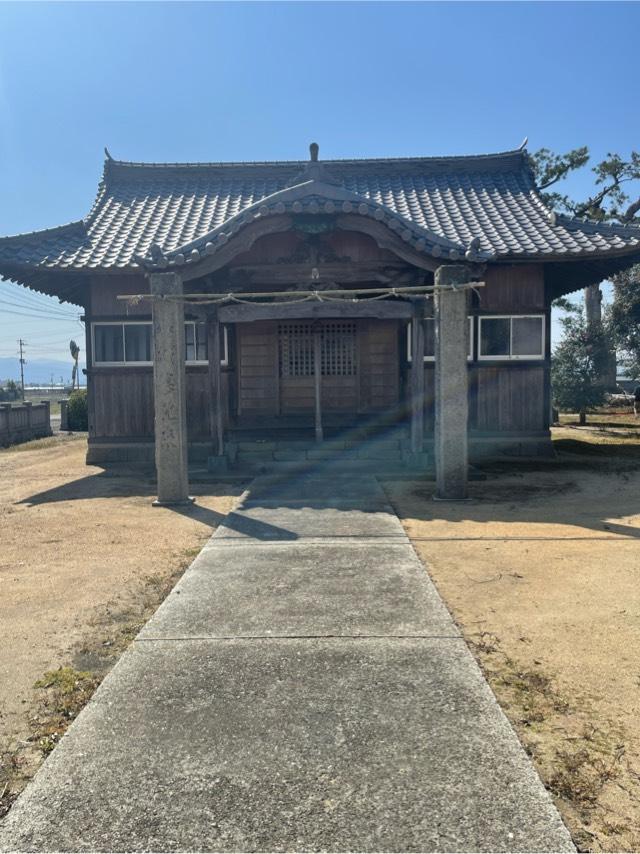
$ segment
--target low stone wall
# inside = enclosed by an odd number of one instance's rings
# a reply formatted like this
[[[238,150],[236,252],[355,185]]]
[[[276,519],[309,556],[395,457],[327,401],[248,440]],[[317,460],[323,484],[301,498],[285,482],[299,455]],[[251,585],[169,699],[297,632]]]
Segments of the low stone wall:
[[[8,446],[52,435],[50,420],[50,401],[43,401],[39,403],[26,402],[18,405],[8,403],[0,404],[0,446]]]

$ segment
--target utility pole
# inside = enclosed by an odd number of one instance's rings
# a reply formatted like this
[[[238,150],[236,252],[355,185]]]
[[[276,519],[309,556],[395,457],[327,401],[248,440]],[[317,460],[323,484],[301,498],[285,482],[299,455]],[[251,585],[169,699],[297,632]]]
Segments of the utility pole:
[[[20,356],[19,360],[20,364],[21,380],[21,384],[22,400],[25,400],[24,368],[25,362],[23,353],[23,349],[26,344],[23,339],[19,339],[18,343],[20,350]]]

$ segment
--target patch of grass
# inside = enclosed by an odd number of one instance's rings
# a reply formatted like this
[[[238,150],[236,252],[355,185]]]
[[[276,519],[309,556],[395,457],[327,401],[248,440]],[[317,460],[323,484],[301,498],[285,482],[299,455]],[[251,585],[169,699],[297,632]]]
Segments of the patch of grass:
[[[607,783],[615,779],[619,771],[618,767],[620,760],[624,754],[624,746],[620,744],[598,744],[585,738],[578,747],[571,750],[561,750],[556,753],[557,769],[546,783],[553,794],[579,808],[584,820],[588,820],[588,813],[597,803],[602,790]]]
[[[92,622],[92,631],[76,648],[70,664],[47,672],[33,685],[37,692],[37,701],[29,719],[32,733],[27,744],[23,742],[19,748],[0,752],[0,819],[4,816],[45,757],[52,751],[109,671],[176,583],[202,548],[198,546],[177,552],[175,569],[165,576],[150,575],[142,578],[126,604],[112,602],[105,605],[100,616]]]
[[[38,706],[31,720],[32,734],[31,739],[45,757],[54,748],[69,726],[89,700],[101,682],[181,576],[190,561],[182,560],[177,568],[166,577],[149,576],[143,579],[143,584],[134,604],[119,610],[107,609],[105,620],[109,625],[109,634],[97,633],[86,639],[77,649],[73,657],[73,663],[45,673],[33,686],[40,692]],[[200,548],[185,550],[185,557],[187,552],[199,552]]]
[[[86,438],[86,434],[80,434],[74,433],[72,434],[61,434],[33,440],[0,448],[0,453],[13,453],[38,450],[45,450],[67,442],[80,440]]]
[[[623,437],[589,435],[585,434],[579,438],[560,437],[554,438],[554,447],[557,452],[565,454],[576,454],[588,457],[596,457],[609,459],[613,457],[622,457],[640,463],[640,440],[633,440]]]
[[[489,632],[484,631],[466,638],[501,705],[516,729],[525,750],[533,759],[546,786],[557,800],[580,852],[593,850],[595,835],[589,828],[595,811],[601,813],[607,809],[602,800],[608,783],[616,783],[625,749],[622,734],[613,726],[596,726],[583,722],[588,714],[583,702],[570,702],[558,692],[551,678],[539,668],[525,667],[501,651],[499,637]]]
[[[88,671],[79,671],[69,666],[65,666],[45,673],[43,677],[35,683],[34,687],[41,690],[40,707],[37,714],[32,720],[34,730],[32,739],[37,742],[39,748],[45,756],[53,749],[71,723],[90,699],[102,678],[96,674]]]

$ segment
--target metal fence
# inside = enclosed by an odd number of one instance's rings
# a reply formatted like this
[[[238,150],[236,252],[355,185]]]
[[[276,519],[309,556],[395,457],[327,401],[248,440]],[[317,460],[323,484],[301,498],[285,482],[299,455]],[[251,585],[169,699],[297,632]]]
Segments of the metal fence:
[[[0,404],[0,446],[6,446],[52,435],[50,420],[50,401],[43,401],[39,403],[26,402],[18,405],[8,403]]]

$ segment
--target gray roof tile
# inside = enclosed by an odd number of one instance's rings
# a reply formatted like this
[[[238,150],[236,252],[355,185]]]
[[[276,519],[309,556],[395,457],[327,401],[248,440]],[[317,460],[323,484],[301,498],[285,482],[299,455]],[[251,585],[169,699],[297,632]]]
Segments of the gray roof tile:
[[[335,184],[352,194],[352,208],[384,220],[410,242],[430,252],[435,244],[443,252],[463,254],[476,239],[478,258],[560,260],[578,256],[611,255],[640,250],[640,228],[612,226],[552,215],[538,196],[525,151],[500,154],[467,157],[325,161],[319,165],[329,171]],[[0,239],[0,268],[27,265],[45,269],[128,268],[137,266],[136,258],[146,256],[152,244],[158,244],[168,256],[200,250],[215,251],[216,241],[224,241],[225,228],[236,224],[238,215],[264,200],[268,213],[282,210],[282,201],[270,199],[271,195],[304,180],[305,162],[234,164],[139,164],[107,159],[95,203],[85,220],[52,229]],[[283,207],[305,210],[323,209],[324,199],[313,196]]]

